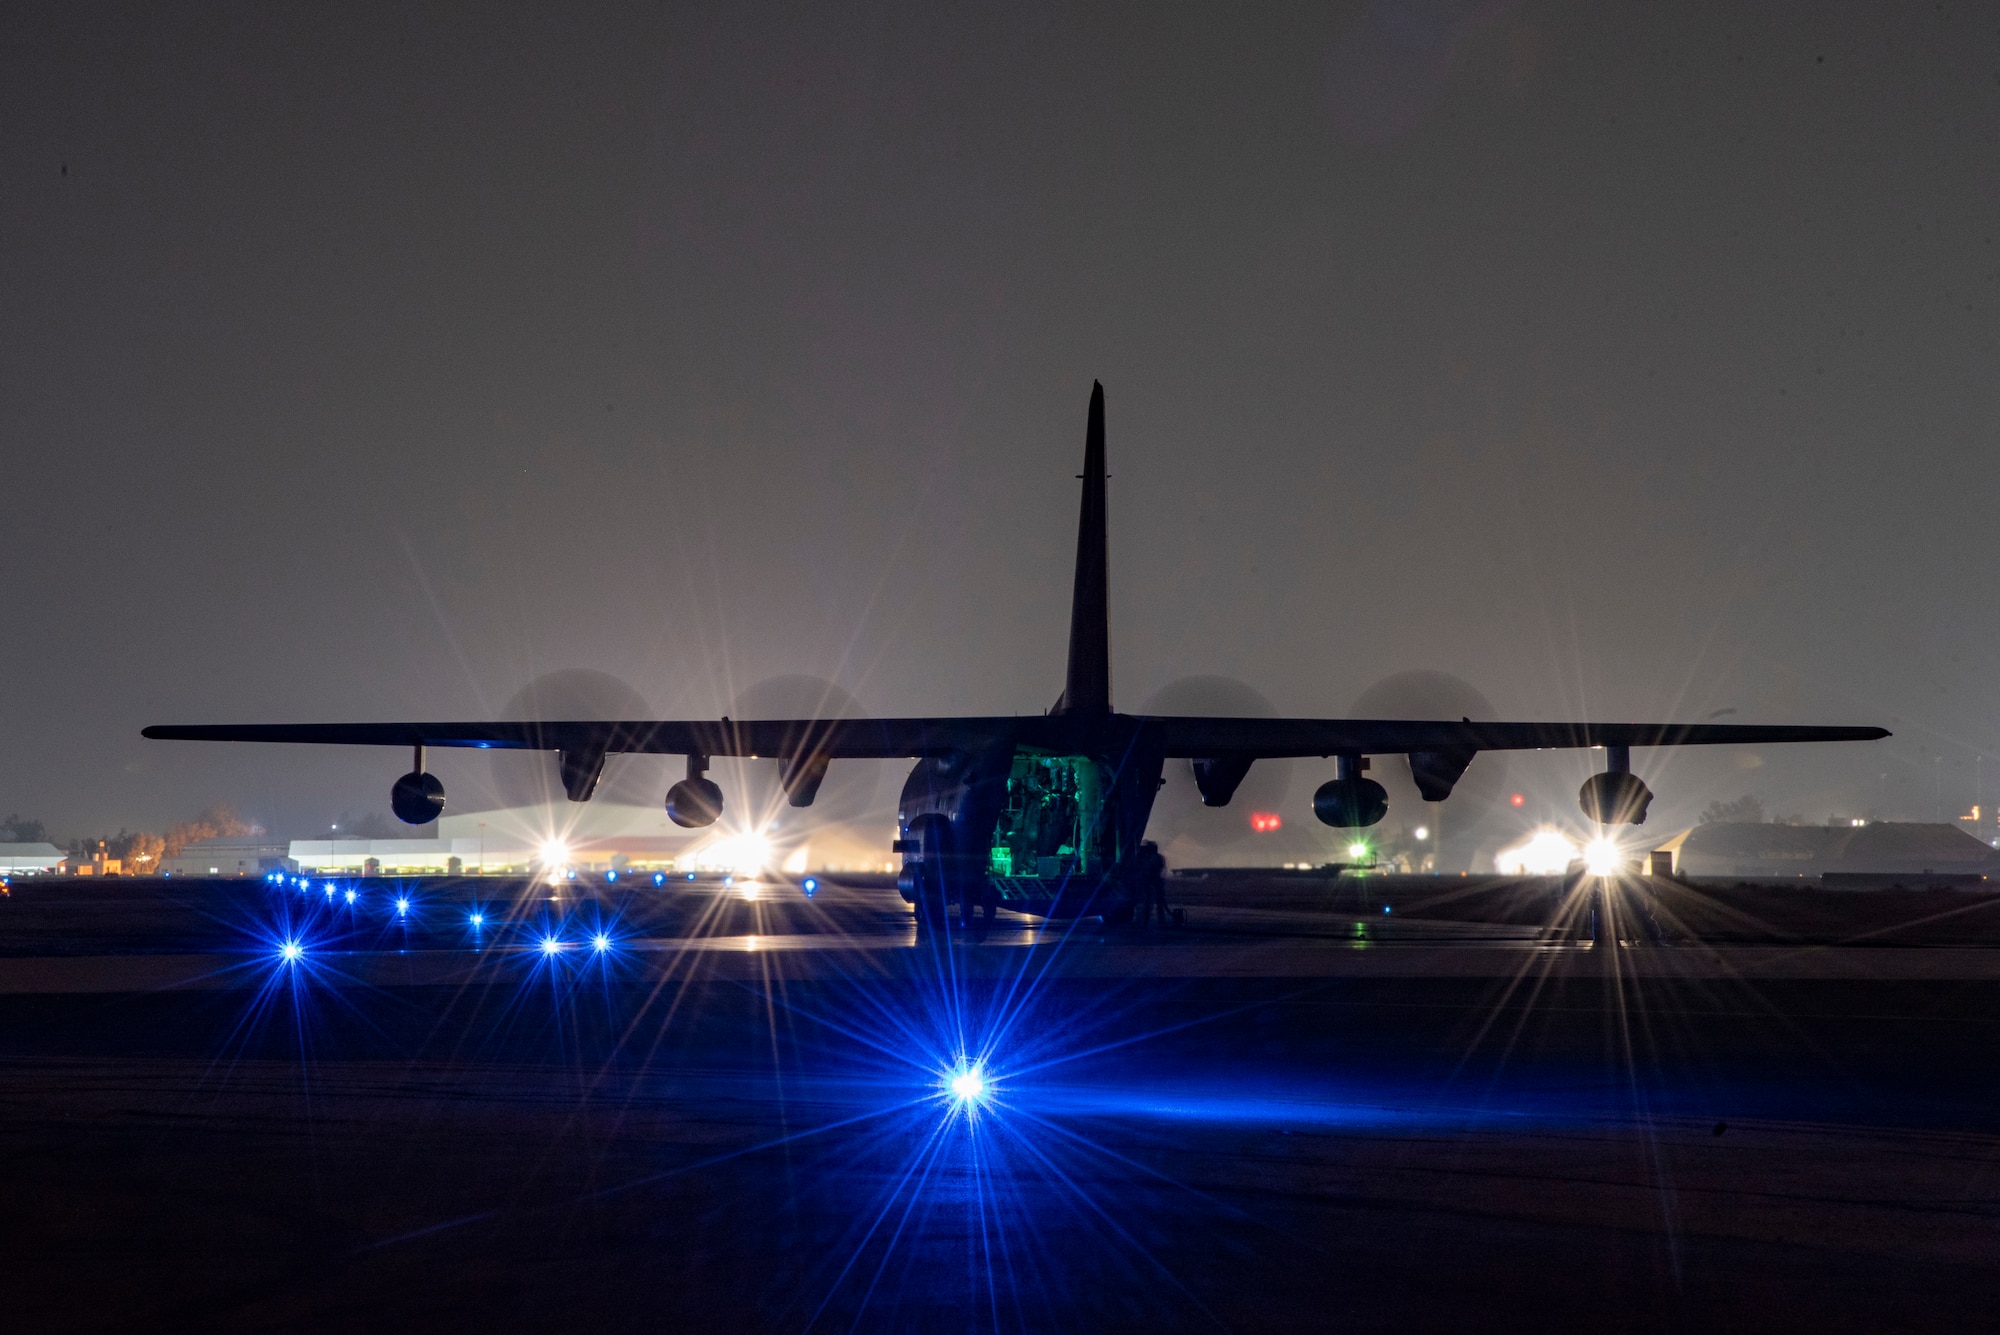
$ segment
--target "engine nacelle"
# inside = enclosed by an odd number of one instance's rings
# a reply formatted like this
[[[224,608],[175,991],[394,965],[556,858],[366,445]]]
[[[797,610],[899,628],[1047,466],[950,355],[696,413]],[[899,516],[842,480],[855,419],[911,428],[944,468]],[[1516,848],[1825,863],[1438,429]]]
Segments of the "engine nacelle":
[[[1457,782],[1462,778],[1477,753],[1472,748],[1455,748],[1437,751],[1412,752],[1407,757],[1412,778],[1423,800],[1429,802],[1442,802],[1448,800]]]
[[[665,808],[669,817],[675,824],[684,828],[701,828],[713,824],[722,813],[724,802],[722,790],[711,780],[698,775],[676,783],[666,794]]]
[[[811,806],[828,772],[829,758],[823,755],[806,754],[785,759],[781,767],[781,785],[791,806],[801,808]]]
[[[1214,808],[1226,807],[1253,765],[1254,757],[1236,756],[1222,756],[1207,758],[1195,758],[1191,763],[1196,785],[1204,806]]]
[[[1355,828],[1373,826],[1385,818],[1388,808],[1387,792],[1381,784],[1358,775],[1334,779],[1320,786],[1313,796],[1313,813],[1324,824],[1338,828]]]
[[[1630,771],[1613,771],[1592,775],[1579,790],[1579,803],[1585,815],[1601,824],[1643,824],[1653,795],[1645,783]]]
[[[435,776],[426,772],[410,772],[400,777],[392,788],[390,807],[399,820],[412,825],[423,825],[435,821],[445,808],[445,796],[443,786]]]

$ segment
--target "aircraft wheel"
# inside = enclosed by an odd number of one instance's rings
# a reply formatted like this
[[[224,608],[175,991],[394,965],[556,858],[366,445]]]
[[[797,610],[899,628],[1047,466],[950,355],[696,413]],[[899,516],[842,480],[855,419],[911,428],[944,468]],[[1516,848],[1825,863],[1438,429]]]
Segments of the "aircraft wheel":
[[[989,888],[975,881],[962,888],[959,897],[959,904],[961,927],[979,937],[983,937],[987,928],[991,926],[995,917],[997,897]]]
[[[949,929],[951,914],[951,905],[943,887],[937,883],[937,877],[933,873],[920,877],[914,906],[915,916],[920,927],[942,929]]]
[[[918,859],[911,869],[914,873],[914,907],[920,927],[949,928],[951,900],[945,877],[944,861],[948,850],[950,826],[948,820],[936,813],[925,813],[910,823],[909,835],[918,845]]]

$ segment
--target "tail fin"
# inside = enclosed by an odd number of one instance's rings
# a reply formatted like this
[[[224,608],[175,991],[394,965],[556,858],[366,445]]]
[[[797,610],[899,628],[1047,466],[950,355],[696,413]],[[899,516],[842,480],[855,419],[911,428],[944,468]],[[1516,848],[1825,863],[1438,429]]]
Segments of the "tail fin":
[[[1110,687],[1104,401],[1102,386],[1094,382],[1089,409],[1076,561],[1066,685],[1053,713],[1110,713],[1111,707]]]

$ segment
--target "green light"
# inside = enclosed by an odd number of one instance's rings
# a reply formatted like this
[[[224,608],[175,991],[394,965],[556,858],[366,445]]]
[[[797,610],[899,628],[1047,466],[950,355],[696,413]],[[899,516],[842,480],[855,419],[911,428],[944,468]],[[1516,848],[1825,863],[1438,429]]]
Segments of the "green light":
[[[989,843],[989,874],[997,877],[1050,879],[1095,874],[1107,869],[1115,854],[1115,821],[1106,819],[1110,774],[1104,763],[1091,757],[1053,755],[1024,748],[1015,753],[1007,783],[1006,798]]]
[[[1347,850],[1350,857],[1358,859],[1367,856],[1368,848],[1365,843],[1356,842],[1349,845]]]

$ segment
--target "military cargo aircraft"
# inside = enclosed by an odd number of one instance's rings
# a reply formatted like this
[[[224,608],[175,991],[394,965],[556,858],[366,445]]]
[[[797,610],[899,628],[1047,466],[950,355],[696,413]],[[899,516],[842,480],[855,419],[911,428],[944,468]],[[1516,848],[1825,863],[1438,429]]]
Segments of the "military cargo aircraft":
[[[1372,757],[1403,756],[1424,800],[1445,801],[1480,751],[1599,747],[1605,767],[1585,782],[1578,797],[1585,815],[1602,824],[1642,823],[1653,794],[1630,767],[1633,747],[1875,740],[1889,735],[1883,728],[1718,724],[1300,719],[1128,715],[1113,709],[1110,666],[1104,394],[1095,384],[1089,402],[1066,678],[1061,695],[1044,715],[979,717],[175,725],[145,728],[153,739],[401,746],[412,750],[412,768],[393,783],[392,808],[405,823],[427,824],[445,809],[444,787],[425,768],[426,747],[552,751],[569,800],[588,801],[610,754],[683,754],[687,773],[664,797],[669,817],[687,829],[712,825],[724,810],[724,794],[706,774],[712,756],[774,758],[789,803],[809,807],[835,759],[915,759],[898,810],[899,889],[922,924],[945,925],[955,907],[966,925],[991,921],[997,908],[1050,918],[1096,916],[1117,923],[1161,906],[1162,858],[1144,836],[1167,763],[1188,764],[1204,805],[1226,806],[1256,760],[1286,757],[1332,758],[1336,774],[1314,793],[1314,815],[1328,826],[1351,829],[1376,825],[1387,813],[1386,789],[1366,775]]]

